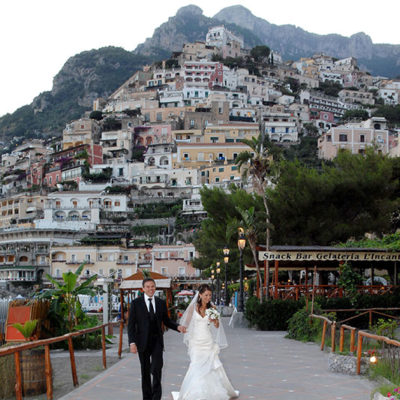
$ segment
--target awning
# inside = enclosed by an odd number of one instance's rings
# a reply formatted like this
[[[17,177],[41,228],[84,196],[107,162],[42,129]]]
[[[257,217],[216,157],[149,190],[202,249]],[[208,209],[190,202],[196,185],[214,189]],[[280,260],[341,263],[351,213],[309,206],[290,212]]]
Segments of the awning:
[[[26,210],[26,212],[33,212],[37,211],[37,208],[35,207],[28,207]]]

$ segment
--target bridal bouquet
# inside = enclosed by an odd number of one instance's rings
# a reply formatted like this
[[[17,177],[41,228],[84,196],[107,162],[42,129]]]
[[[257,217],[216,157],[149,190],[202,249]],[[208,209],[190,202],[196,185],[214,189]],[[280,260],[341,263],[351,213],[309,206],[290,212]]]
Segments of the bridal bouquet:
[[[211,320],[219,320],[220,316],[220,314],[216,309],[212,308],[208,308],[205,312],[206,316]]]

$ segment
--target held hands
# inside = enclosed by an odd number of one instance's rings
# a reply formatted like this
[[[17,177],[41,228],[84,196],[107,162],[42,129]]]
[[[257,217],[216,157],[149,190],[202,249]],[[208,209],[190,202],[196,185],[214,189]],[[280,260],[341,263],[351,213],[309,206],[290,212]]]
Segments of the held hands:
[[[186,333],[187,331],[186,327],[181,325],[179,325],[178,328],[177,328],[180,333]]]
[[[132,343],[130,345],[130,352],[136,354],[137,354],[137,350],[138,352],[136,344]]]

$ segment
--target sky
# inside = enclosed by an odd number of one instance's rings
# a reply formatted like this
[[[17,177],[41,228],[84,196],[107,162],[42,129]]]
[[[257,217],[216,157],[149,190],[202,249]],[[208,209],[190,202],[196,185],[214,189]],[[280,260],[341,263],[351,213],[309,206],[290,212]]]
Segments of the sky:
[[[57,74],[69,57],[83,51],[108,46],[119,46],[131,51],[151,36],[156,28],[176,14],[178,9],[189,4],[196,4],[202,9],[205,16],[212,17],[223,8],[241,3],[256,16],[278,25],[291,24],[317,34],[337,33],[346,36],[361,32],[368,33],[374,43],[400,44],[400,31],[399,26],[400,0],[366,0],[362,2],[353,0],[337,0],[323,3],[319,0],[287,0],[283,2],[268,0],[246,0],[245,2],[224,0],[186,0],[155,0],[151,1],[129,0],[2,0],[0,7],[0,14],[2,18],[0,25],[0,50],[2,55],[0,63],[0,116],[32,102],[33,98],[44,91],[51,90],[53,77]]]

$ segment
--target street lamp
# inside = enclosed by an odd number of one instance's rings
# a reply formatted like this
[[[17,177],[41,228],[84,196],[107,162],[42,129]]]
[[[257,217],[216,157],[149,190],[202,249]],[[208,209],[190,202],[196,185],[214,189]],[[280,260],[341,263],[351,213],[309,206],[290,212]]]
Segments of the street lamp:
[[[244,299],[243,280],[244,270],[243,263],[243,248],[244,250],[246,244],[246,240],[244,236],[244,232],[243,228],[239,228],[238,231],[238,247],[240,254],[239,262],[240,264],[240,276],[239,297],[239,304],[238,311],[243,313],[244,309]]]
[[[211,282],[212,292],[212,296],[214,302],[214,287],[215,269],[214,271],[213,267],[211,267],[211,276],[212,284]]]
[[[216,302],[218,306],[220,303],[220,280],[219,282],[220,276],[220,262],[216,262],[216,266],[217,282],[216,298]]]
[[[223,250],[225,267],[225,306],[229,306],[229,297],[227,279],[227,270],[229,259],[229,255],[230,251],[228,247],[226,245]]]

